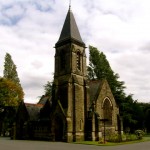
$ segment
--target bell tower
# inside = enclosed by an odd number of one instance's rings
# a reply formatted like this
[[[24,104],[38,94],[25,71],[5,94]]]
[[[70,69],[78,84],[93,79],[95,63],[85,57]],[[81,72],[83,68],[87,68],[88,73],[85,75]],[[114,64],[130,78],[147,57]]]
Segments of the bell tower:
[[[83,42],[78,29],[74,16],[70,8],[69,8],[62,30],[58,41],[55,46],[56,50],[55,59],[55,76],[59,76],[67,74],[74,73],[79,75],[86,76],[86,61],[85,50],[85,46],[84,42]]]
[[[66,142],[76,141],[80,141],[84,140],[85,134],[85,119],[87,112],[87,98],[88,100],[87,91],[88,90],[87,79],[86,66],[85,43],[83,42],[80,34],[73,14],[70,8],[70,6],[63,26],[58,42],[55,45],[55,62],[54,83],[54,87],[55,85],[53,100],[56,105],[54,116],[57,117],[58,115],[60,120],[60,117],[63,123],[63,130],[62,139],[68,141]],[[58,133],[54,133],[56,137]]]

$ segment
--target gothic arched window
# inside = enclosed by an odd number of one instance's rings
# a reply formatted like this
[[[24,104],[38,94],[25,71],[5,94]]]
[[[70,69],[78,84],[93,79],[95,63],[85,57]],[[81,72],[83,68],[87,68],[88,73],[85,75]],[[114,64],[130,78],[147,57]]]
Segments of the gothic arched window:
[[[65,69],[65,63],[66,63],[65,59],[65,55],[64,50],[61,50],[60,55],[60,68],[61,70]]]
[[[80,52],[78,51],[76,56],[77,64],[77,69],[81,70],[81,57],[80,59],[81,55],[80,57]]]
[[[111,125],[112,123],[112,104],[109,98],[105,98],[107,99],[104,99],[103,104],[103,115],[104,119],[108,119],[109,120],[105,123],[108,125]]]

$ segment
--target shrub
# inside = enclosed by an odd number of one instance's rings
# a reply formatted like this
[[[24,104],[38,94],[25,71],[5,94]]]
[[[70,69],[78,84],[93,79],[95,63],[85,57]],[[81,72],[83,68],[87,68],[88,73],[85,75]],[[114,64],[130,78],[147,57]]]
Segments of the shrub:
[[[123,141],[121,140],[125,138],[124,134],[122,134],[120,138],[119,134],[115,133],[117,134],[113,134],[109,135],[108,139],[107,140],[107,141],[112,142],[113,142],[117,143]]]
[[[144,134],[145,134],[144,131],[140,130],[136,130],[135,133],[135,134],[138,140],[139,138],[139,140],[142,139]]]
[[[111,135],[110,135],[108,139],[107,140],[107,141],[112,142],[116,142],[117,143],[122,141],[126,142],[124,141],[132,141],[137,140],[137,136],[134,134],[122,134],[121,137],[121,139],[118,134],[113,134]]]
[[[104,139],[102,138],[100,138],[98,143],[101,144],[105,143],[104,142]]]
[[[137,136],[134,134],[126,134],[126,141],[132,141],[137,140]]]

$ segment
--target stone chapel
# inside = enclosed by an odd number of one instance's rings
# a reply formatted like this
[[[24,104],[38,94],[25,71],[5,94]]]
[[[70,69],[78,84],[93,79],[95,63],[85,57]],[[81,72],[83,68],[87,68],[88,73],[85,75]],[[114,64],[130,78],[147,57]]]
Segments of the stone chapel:
[[[60,36],[55,46],[55,66],[53,87],[52,96],[51,98],[44,96],[41,98],[38,104],[27,104],[23,102],[19,107],[13,132],[12,137],[18,139],[42,139],[54,141],[64,141],[68,142],[90,140],[99,140],[104,134],[104,125],[102,120],[106,118],[105,127],[106,131],[110,133],[118,133],[119,109],[117,105],[108,83],[105,79],[100,81],[101,80],[95,80],[89,81],[87,77],[86,66],[86,56],[85,52],[86,46],[82,39],[71,8],[69,8]]]

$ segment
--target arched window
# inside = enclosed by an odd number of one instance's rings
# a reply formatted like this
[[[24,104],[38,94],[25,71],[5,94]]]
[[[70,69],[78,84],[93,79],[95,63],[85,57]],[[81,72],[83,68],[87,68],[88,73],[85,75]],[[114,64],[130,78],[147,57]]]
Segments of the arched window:
[[[106,125],[112,125],[112,104],[109,98],[105,98],[103,102],[103,115],[104,119],[108,119],[108,122],[107,120]]]
[[[66,64],[65,58],[65,54],[64,50],[61,50],[60,55],[60,68],[61,70],[65,69],[65,62]]]
[[[81,70],[81,63],[80,52],[78,50],[76,57],[77,55],[76,61],[77,59],[77,69]]]

